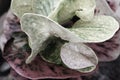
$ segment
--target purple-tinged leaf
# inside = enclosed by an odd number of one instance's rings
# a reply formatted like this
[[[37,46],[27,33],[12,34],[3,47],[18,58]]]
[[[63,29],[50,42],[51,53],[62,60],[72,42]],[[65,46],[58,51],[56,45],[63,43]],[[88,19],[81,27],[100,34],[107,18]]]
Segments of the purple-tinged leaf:
[[[110,39],[104,42],[100,43],[93,44],[95,43],[91,44],[88,44],[89,46],[90,47],[94,50],[97,55],[99,59],[99,61],[108,61],[115,60],[120,54],[120,29],[119,29],[114,36]],[[114,11],[114,10],[111,9],[111,5],[110,7],[109,4],[104,0],[97,0],[97,2],[96,13],[95,11],[96,15],[102,15],[100,14],[104,15],[102,14],[107,15],[109,15],[115,17],[115,18],[120,24],[120,18],[118,16]],[[113,2],[117,0],[109,0],[113,5],[114,3]],[[115,4],[119,4],[117,3],[115,2]]]
[[[12,76],[14,80],[29,80],[29,79],[21,76],[12,69],[11,70],[10,75]]]
[[[9,9],[8,13],[5,14],[0,20],[0,47],[3,52],[3,49],[6,42],[10,39],[13,32],[20,31],[20,26],[19,28],[20,24],[19,26],[19,21],[17,17],[15,15],[14,16],[10,10]]]
[[[105,42],[93,44],[92,43],[90,44],[87,45],[92,48],[95,52],[97,55],[99,59],[99,61],[110,61],[116,59],[120,54],[120,29],[115,35],[114,37],[109,40],[108,40]]]
[[[72,78],[77,77],[81,75],[79,72],[66,68],[62,67],[63,66],[53,64],[46,62],[43,60],[42,60],[40,56],[37,56],[34,61],[33,60],[30,64],[26,64],[25,61],[28,56],[29,56],[31,49],[30,51],[30,47],[29,49],[28,47],[25,43],[24,48],[22,45],[22,48],[20,44],[20,46],[16,46],[16,44],[14,44],[15,42],[14,43],[12,39],[6,44],[5,49],[3,56],[8,62],[13,69],[20,75],[27,78],[32,79],[43,79],[48,78],[59,79]],[[21,41],[20,43],[22,43]]]

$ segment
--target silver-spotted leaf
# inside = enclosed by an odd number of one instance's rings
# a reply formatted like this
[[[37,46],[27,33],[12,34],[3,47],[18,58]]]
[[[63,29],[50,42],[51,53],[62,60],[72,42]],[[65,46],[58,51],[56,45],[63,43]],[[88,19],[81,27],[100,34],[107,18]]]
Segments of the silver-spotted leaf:
[[[85,45],[81,43],[67,43],[63,45],[61,49],[61,54],[60,55],[63,62],[66,66],[72,69],[79,70],[77,71],[84,72],[89,72],[95,69],[97,64],[98,64],[98,60],[97,57],[92,49]]]
[[[118,23],[113,17],[107,16],[95,16],[93,20],[86,22],[80,20],[76,22],[73,26],[73,28],[69,29],[73,32],[77,34],[75,35],[77,35],[82,39],[84,39],[84,42],[102,42],[107,40],[111,38],[112,36],[113,38],[113,36],[119,28],[119,24]]]

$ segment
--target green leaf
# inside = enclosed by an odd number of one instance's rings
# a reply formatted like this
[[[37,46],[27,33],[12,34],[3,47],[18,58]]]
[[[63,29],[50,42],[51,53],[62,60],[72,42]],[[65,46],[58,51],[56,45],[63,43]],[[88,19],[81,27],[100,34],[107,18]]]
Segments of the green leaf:
[[[62,64],[62,61],[60,57],[60,53],[62,45],[66,42],[64,41],[59,38],[54,37],[53,39],[52,37],[50,44],[48,44],[46,48],[44,48],[46,49],[42,51],[41,57],[46,61],[52,63],[58,64]]]
[[[96,6],[96,1],[94,0],[80,0],[79,8],[78,11],[75,12],[76,15],[80,18],[82,19],[80,20],[87,21],[91,21],[89,20],[93,19],[94,15],[94,11]]]
[[[60,0],[12,0],[11,6],[11,10],[20,18],[22,17],[24,13],[34,13],[43,15],[48,16],[55,8],[60,2]]]
[[[33,12],[32,5],[33,0],[21,0],[23,1],[19,0],[12,0],[11,4],[11,8],[12,12],[16,14],[20,19],[21,17],[24,13],[32,13]]]
[[[85,45],[81,43],[67,43],[63,45],[61,49],[61,54],[60,55],[63,62],[66,66],[70,68],[84,73],[93,71],[96,67],[97,63],[98,65],[98,61],[97,57],[92,49]]]
[[[113,37],[113,36],[119,28],[119,24],[113,17],[107,16],[95,16],[93,20],[86,22],[80,20],[76,22],[70,30],[80,37],[80,38],[84,40],[84,42],[102,42],[107,40]]]

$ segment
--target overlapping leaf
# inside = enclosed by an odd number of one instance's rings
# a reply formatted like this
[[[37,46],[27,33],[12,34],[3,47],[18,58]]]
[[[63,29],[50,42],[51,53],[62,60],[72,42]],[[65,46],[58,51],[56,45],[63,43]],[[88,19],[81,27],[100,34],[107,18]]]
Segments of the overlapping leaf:
[[[37,59],[35,60],[29,64],[26,64],[25,61],[30,53],[31,50],[28,45],[27,38],[26,34],[20,30],[20,25],[18,21],[19,21],[17,17],[15,15],[11,14],[8,17],[7,15],[7,20],[6,20],[7,22],[5,24],[8,30],[6,30],[8,36],[5,37],[9,37],[9,41],[5,44],[7,46],[4,49],[4,51],[2,55],[4,57],[11,67],[11,68],[15,70],[19,75],[17,75],[15,72],[15,76],[13,73],[13,76],[17,78],[14,78],[18,80],[21,79],[19,80],[23,79],[21,80],[25,79],[18,76],[20,75],[21,76],[26,78],[33,79],[44,79],[49,78],[56,79],[60,79],[73,78],[80,77],[81,73],[77,72],[79,71],[72,70],[68,68],[66,68],[62,66],[58,66],[54,64],[49,63],[43,60],[40,56],[34,59]],[[12,39],[10,39],[11,38],[12,36]],[[14,37],[14,42],[13,40]],[[39,63],[41,64],[38,64]]]
[[[23,77],[30,79],[36,80],[41,79],[49,79],[47,78],[54,79],[59,79],[74,78],[78,77],[82,74],[77,71],[73,70],[72,70],[68,68],[62,66],[58,66],[54,64],[49,63],[45,61],[39,56],[36,57],[30,64],[26,64],[25,61],[30,53],[31,50],[29,46],[28,45],[27,38],[25,34],[26,33],[20,32],[16,32],[18,33],[12,33],[15,34],[11,37],[14,37],[14,40],[12,39],[9,40],[6,45],[5,48],[3,56],[7,61],[12,68],[20,75]]]
[[[104,42],[98,43],[89,43],[88,46],[92,48],[95,52],[98,57],[99,61],[105,62],[106,61],[112,61],[118,58],[120,54],[120,50],[119,52],[120,48],[120,29],[119,29],[114,36],[110,39]],[[96,0],[97,2],[96,1],[97,5],[96,10],[96,15],[105,15],[103,14],[108,15],[114,17],[115,17],[115,19],[119,22],[120,22],[119,15],[116,15],[116,12],[113,11],[120,11],[115,9],[119,9],[118,6],[119,1],[117,0],[108,0],[109,2],[109,6],[105,0]]]
[[[118,30],[119,26],[118,22],[113,18],[109,16],[94,16],[95,1],[93,0],[60,0],[56,6],[53,6],[56,4],[50,5],[52,3],[48,0],[45,1],[41,0],[31,0],[25,1],[19,5],[17,4],[19,0],[15,1],[13,0],[12,4],[12,8],[15,13],[21,18],[22,30],[28,35],[29,43],[30,47],[32,50],[31,54],[26,61],[26,63],[30,63],[35,57],[39,52],[40,54],[42,50],[43,51],[50,42],[50,38],[57,37],[59,37],[64,40],[71,42],[78,42],[76,43],[83,42],[102,42],[107,40],[111,38],[115,33]],[[72,52],[68,52],[72,55],[66,54],[63,55],[63,54],[65,51],[60,54],[62,54],[62,59],[65,64],[70,68],[73,69],[78,70],[81,72],[88,72],[93,70],[97,64],[97,59],[92,50],[86,46],[82,45],[84,44],[74,45],[74,44],[70,43],[68,44],[71,44],[66,47],[75,45],[73,47],[79,46],[80,51],[77,52],[75,47],[74,50],[69,50]],[[72,28],[67,29],[58,24],[59,23],[64,23],[69,20],[76,15],[82,20],[77,21],[72,27]],[[66,62],[66,56],[69,56],[70,58],[74,57],[76,59],[76,63],[74,60],[70,59],[69,58]],[[83,62],[77,63],[82,60],[85,60],[85,62],[81,63]],[[18,11],[16,7],[17,7],[21,10]],[[64,48],[66,49],[61,49],[63,50],[67,50],[68,48]],[[25,7],[24,9],[22,8],[21,7],[21,6]],[[86,52],[82,51],[83,48]],[[52,2],[54,3],[55,1],[53,0]],[[74,55],[73,53],[78,53]],[[91,57],[92,55],[93,59],[91,59]],[[88,63],[87,64],[87,65],[84,64]],[[37,5],[40,4],[42,5]],[[78,5],[80,6],[75,6]],[[93,54],[91,55],[88,54]],[[93,61],[95,60],[96,62]],[[84,57],[83,55],[84,53]],[[69,62],[70,60],[70,64]]]
[[[82,19],[80,20],[87,21],[88,21],[92,19],[94,15],[94,11],[96,4],[95,5],[95,0],[63,0],[61,3],[56,9],[53,13],[51,13],[49,17],[54,20],[60,23],[64,23],[69,20],[74,16],[76,15],[80,18]]]
[[[73,28],[70,29],[72,32],[71,32],[67,29],[66,29],[50,19],[44,16],[38,15],[39,14],[26,13],[21,19],[22,26],[22,30],[28,35],[29,39],[29,44],[32,50],[31,57],[30,55],[26,62],[29,63],[30,63],[39,52],[45,49],[46,45],[50,42],[46,40],[50,39],[49,38],[54,36],[59,37],[64,40],[66,40],[72,42],[100,42],[108,39],[112,37],[114,33],[118,30],[119,26],[116,20],[111,17],[105,16],[95,16],[95,20],[94,18],[93,21],[86,22],[86,25],[84,21],[78,21],[78,22],[74,24]],[[93,65],[89,65],[89,67],[87,70],[89,71],[89,69],[92,70],[95,68],[95,64]],[[77,36],[74,34],[75,32],[78,35],[80,36]],[[107,24],[106,21],[103,20],[107,20],[108,22]],[[117,27],[112,27],[112,26],[116,26]],[[73,55],[72,55],[72,56],[76,57]],[[87,66],[88,68],[88,65],[86,65]],[[92,30],[93,28],[93,32]],[[107,33],[107,37],[106,35]],[[73,53],[75,53],[74,51]],[[111,24],[112,23],[114,24]],[[79,27],[80,26],[82,27]],[[103,36],[100,36],[101,35]],[[85,70],[84,71],[85,73]]]
[[[73,18],[72,17],[76,15],[82,19],[82,20],[87,21],[92,19],[94,15],[94,10],[96,5],[95,4],[95,0],[22,0],[24,1],[18,0],[12,0],[12,3],[11,8],[14,13],[20,18],[21,18],[21,16],[25,13],[33,13],[40,14],[46,16],[48,16],[55,21],[59,22],[60,23],[64,23],[69,20]]]
[[[77,71],[84,72],[89,72],[95,69],[98,62],[98,61],[97,57],[92,49],[85,45],[81,43],[66,43],[66,44],[62,46],[61,50],[61,54],[60,55],[62,60],[65,65],[72,69],[79,70]]]
[[[25,14],[21,19],[22,26],[22,30],[28,35],[29,39],[29,44],[32,50],[32,52],[30,56],[28,58],[26,62],[29,63],[33,60],[38,53],[45,49],[46,45],[48,45],[49,41],[50,41],[49,38],[54,36],[59,37],[60,37],[65,40],[71,40],[71,42],[75,40],[79,40],[79,36],[78,39],[73,34],[74,33],[72,33],[68,30],[64,28],[58,24],[51,20],[46,17],[35,14],[29,13]],[[75,53],[77,52],[75,51],[73,51],[71,55],[72,56],[73,56],[76,57],[76,58],[78,62],[80,61],[80,63],[76,64],[81,66],[80,67],[76,69],[80,69],[78,70],[81,71],[83,70],[79,70],[82,68],[87,68],[85,67],[89,68],[87,67],[91,68],[83,71],[83,72],[91,71],[91,70],[95,69],[95,67],[97,63],[97,62],[95,64],[91,64],[93,63],[89,61],[89,59],[84,62],[87,63],[91,63],[84,66],[79,64],[83,64],[82,63],[80,60],[81,59],[81,60],[86,59],[82,56],[80,56],[79,55],[79,59],[74,54]],[[81,46],[82,47],[78,46],[83,49],[84,48],[83,52],[84,51],[88,49],[87,53],[86,52],[83,53],[86,53],[85,55],[86,57],[88,53],[92,54],[92,59],[93,58],[94,58],[96,62],[97,61],[96,57],[94,54],[94,52],[90,49],[84,45],[82,44],[78,44],[81,45]],[[48,57],[49,62],[53,61],[53,64],[54,63],[60,63],[56,61],[54,61],[55,59],[54,58],[57,57],[58,54],[58,58],[60,58],[59,55],[59,50],[57,53],[57,55],[56,53],[56,52],[51,54],[55,54],[54,55],[52,59],[52,60],[49,60],[50,56],[48,56],[49,58]],[[57,50],[58,50],[61,48],[62,47],[58,47],[58,49],[54,48]],[[81,52],[82,54],[82,51],[78,52],[80,53]],[[87,56],[90,56],[91,57],[90,55]],[[84,58],[80,58],[82,57]],[[44,58],[45,60],[45,57]]]
[[[95,16],[94,19],[90,20],[92,21],[86,22],[80,20],[76,22],[73,26],[73,28],[69,29],[73,32],[77,34],[75,35],[77,35],[81,38],[84,39],[84,42],[102,42],[107,40],[113,37],[113,36],[119,28],[119,24],[113,17],[107,16]]]
[[[24,32],[28,35],[29,39],[29,44],[32,50],[31,56],[28,58],[27,63],[31,62],[31,61],[37,54],[38,53],[42,50],[44,49],[44,47],[50,42],[46,42],[48,38],[52,37],[53,36],[59,37],[65,40],[73,42],[73,41],[77,42],[80,41],[79,37],[78,37],[74,34],[68,30],[64,28],[55,22],[51,20],[44,16],[39,15],[37,14],[27,13],[22,17],[21,22],[22,23],[21,26],[23,27],[21,27]]]

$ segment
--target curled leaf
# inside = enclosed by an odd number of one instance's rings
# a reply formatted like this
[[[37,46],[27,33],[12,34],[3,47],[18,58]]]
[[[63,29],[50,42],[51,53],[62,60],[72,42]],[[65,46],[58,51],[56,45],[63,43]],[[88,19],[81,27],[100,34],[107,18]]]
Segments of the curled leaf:
[[[64,23],[69,20],[73,18],[72,17],[76,15],[82,19],[83,20],[87,21],[92,19],[94,15],[94,10],[96,5],[95,4],[95,0],[56,0],[58,1],[54,0],[22,0],[24,1],[18,0],[12,0],[12,3],[11,8],[14,13],[20,18],[21,18],[21,16],[25,13],[33,13],[40,14],[45,16],[49,16],[52,19],[60,23]]]
[[[75,35],[77,35],[85,41],[83,42],[102,42],[107,40],[113,37],[113,36],[119,28],[119,24],[113,17],[107,16],[95,16],[94,19],[88,22],[85,22],[80,20],[76,22],[73,26],[73,28],[69,29],[73,32],[77,34]]]
[[[96,16],[95,19],[90,22],[78,21],[78,22],[74,24],[73,28],[70,28],[69,30],[59,25],[59,24],[52,20],[44,16],[43,16],[36,14],[30,13],[28,13],[24,15],[23,16],[21,19],[22,30],[28,35],[29,40],[29,44],[32,50],[31,54],[27,60],[26,63],[30,63],[39,52],[45,49],[45,48],[49,42],[49,38],[54,36],[59,37],[64,40],[66,40],[72,42],[101,42],[106,40],[112,37],[117,30],[118,30],[119,26],[117,22],[114,18],[106,16]],[[72,32],[68,31],[71,30]],[[107,21],[108,23],[105,22]],[[104,20],[106,21],[103,21]],[[116,27],[113,27],[114,26]]]
[[[89,72],[95,69],[97,64],[98,64],[98,60],[93,50],[87,46],[81,43],[66,43],[66,44],[62,46],[61,50],[61,54],[60,55],[63,62],[66,66],[72,69],[78,70],[78,71],[82,72],[86,73],[84,72]]]
[[[45,49],[47,42],[46,44],[47,39],[51,37],[49,32],[49,28],[47,27],[50,25],[46,25],[45,22],[44,18],[41,17],[41,18],[37,16],[32,15],[30,16],[31,15],[27,15],[21,18],[23,19],[21,21],[22,25],[22,29],[28,36],[29,40],[29,44],[32,50],[31,54],[28,58],[26,62],[26,63],[30,63],[38,53],[42,50],[44,50],[44,47]]]
[[[28,35],[29,40],[29,44],[32,50],[31,55],[27,60],[26,63],[30,63],[34,58],[40,51],[44,50],[44,49],[49,42],[48,38],[49,40],[49,38],[54,36],[59,37],[65,40],[70,41],[75,41],[77,42],[81,40],[82,39],[78,39],[80,38],[78,37],[73,33],[61,26],[57,23],[48,18],[47,17],[36,14],[30,13],[26,13],[21,19],[21,27],[24,32]]]
[[[96,4],[95,5],[95,0],[62,0],[60,4],[60,6],[59,4],[57,8],[56,6],[56,8],[49,16],[50,18],[60,23],[64,23],[70,20],[71,18],[72,20],[72,17],[76,15],[84,21],[87,21],[92,19],[94,15],[94,11]]]

